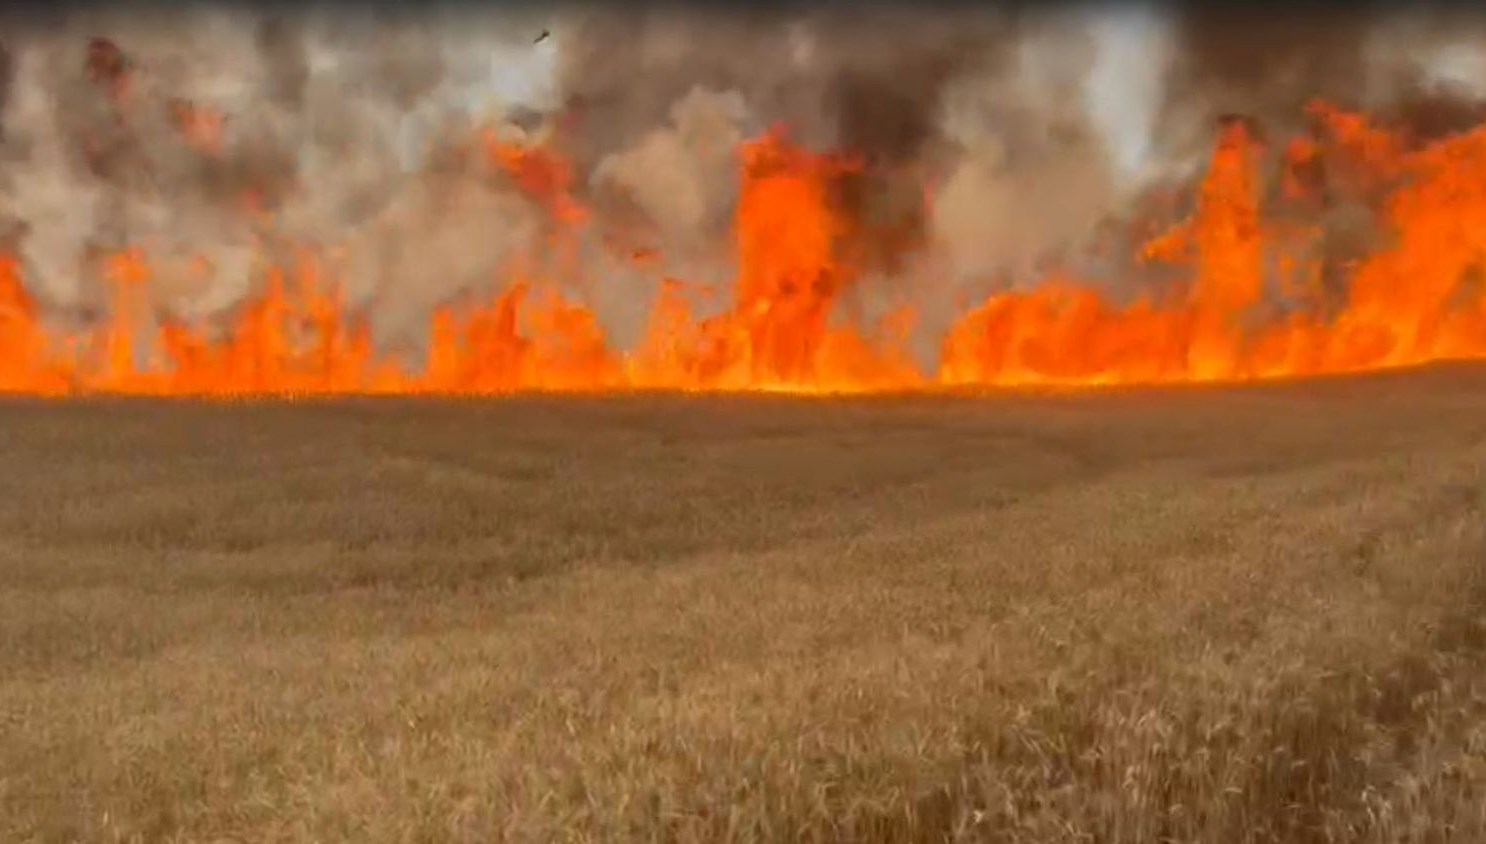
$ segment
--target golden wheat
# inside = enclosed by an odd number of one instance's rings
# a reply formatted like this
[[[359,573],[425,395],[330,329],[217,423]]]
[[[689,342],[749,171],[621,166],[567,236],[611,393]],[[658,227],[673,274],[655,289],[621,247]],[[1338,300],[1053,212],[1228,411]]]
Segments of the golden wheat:
[[[958,396],[837,399],[632,397],[445,402],[380,401],[231,405],[110,401],[0,406],[0,838],[5,841],[1315,841],[1486,840],[1486,485],[1486,372],[1447,368],[1403,375],[1257,388],[1044,396]]]

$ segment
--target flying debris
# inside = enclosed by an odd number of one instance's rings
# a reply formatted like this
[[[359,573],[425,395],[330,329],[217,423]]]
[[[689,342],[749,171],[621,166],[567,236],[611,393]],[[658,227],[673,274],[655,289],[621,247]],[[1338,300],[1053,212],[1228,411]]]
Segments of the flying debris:
[[[546,40],[550,37],[550,30],[544,29],[539,36],[535,39],[533,43],[536,44],[540,43]]]

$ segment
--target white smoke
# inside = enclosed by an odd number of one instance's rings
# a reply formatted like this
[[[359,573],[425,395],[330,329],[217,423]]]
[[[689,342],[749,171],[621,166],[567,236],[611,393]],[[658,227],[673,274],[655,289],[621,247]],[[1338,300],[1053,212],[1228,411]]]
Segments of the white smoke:
[[[955,287],[1004,274],[1034,281],[1050,262],[1073,262],[1101,223],[1172,168],[1155,127],[1171,96],[1168,76],[1180,48],[1171,17],[1158,6],[1061,10],[1012,28],[995,16],[915,23],[906,15],[877,28],[810,15],[767,21],[623,17],[581,39],[581,16],[446,7],[398,19],[350,21],[323,11],[289,14],[270,36],[263,13],[197,6],[160,17],[119,9],[74,15],[61,27],[6,33],[16,66],[0,148],[0,221],[25,229],[19,247],[32,286],[55,303],[88,305],[98,293],[89,254],[130,244],[147,248],[159,304],[186,314],[212,314],[240,299],[282,245],[306,242],[342,252],[353,301],[376,301],[378,325],[392,335],[413,333],[429,307],[464,290],[484,288],[540,235],[543,214],[493,175],[476,148],[475,130],[495,125],[509,138],[542,137],[574,87],[622,120],[584,126],[588,145],[576,155],[581,188],[600,209],[618,208],[646,222],[678,274],[716,276],[713,250],[736,195],[736,145],[775,118],[798,121],[806,141],[843,134],[841,78],[867,79],[851,106],[893,130],[929,111],[928,137],[908,165],[892,162],[908,179],[934,178],[929,254],[918,268]],[[1426,80],[1486,95],[1486,41],[1460,29],[1416,31],[1378,27],[1370,55],[1373,67],[1417,66]],[[114,40],[137,64],[134,100],[122,119],[82,68],[86,44],[95,35]],[[591,292],[607,323],[630,335],[649,289],[638,271],[614,268],[594,258],[595,266],[623,277]],[[220,154],[206,157],[179,138],[166,106],[176,98],[225,114]],[[240,203],[250,189],[268,197],[267,221],[244,214]],[[116,145],[107,175],[90,170],[87,148]],[[942,46],[965,32],[970,45]]]
[[[1122,186],[1139,186],[1152,169],[1153,137],[1156,117],[1164,97],[1165,78],[1174,47],[1168,19],[1153,6],[1130,5],[1096,11],[1090,25],[1096,47],[1094,65],[1090,70],[1085,88],[1090,116],[1108,146]]]
[[[86,262],[88,254],[132,245],[146,249],[153,270],[152,291],[161,305],[186,316],[209,314],[233,303],[259,281],[268,241],[359,249],[346,281],[353,301],[378,295],[379,319],[393,325],[460,289],[490,285],[496,270],[534,234],[534,211],[508,191],[491,189],[476,163],[465,181],[430,178],[425,167],[435,149],[522,107],[547,109],[553,104],[556,37],[533,46],[541,21],[528,15],[474,15],[447,9],[410,20],[349,25],[322,12],[299,15],[282,26],[273,50],[261,46],[263,14],[197,5],[165,17],[130,9],[73,15],[59,28],[11,33],[7,44],[14,58],[13,94],[5,114],[0,215],[25,228],[19,249],[31,287],[53,303],[94,305],[101,294],[97,269]],[[85,46],[95,36],[117,43],[133,65],[128,106],[118,109],[84,71]],[[170,109],[179,100],[225,115],[220,151],[210,157],[189,146],[171,124]],[[258,188],[275,194],[269,225],[242,212],[243,196]],[[87,157],[100,143],[113,145],[109,171],[101,175]]]

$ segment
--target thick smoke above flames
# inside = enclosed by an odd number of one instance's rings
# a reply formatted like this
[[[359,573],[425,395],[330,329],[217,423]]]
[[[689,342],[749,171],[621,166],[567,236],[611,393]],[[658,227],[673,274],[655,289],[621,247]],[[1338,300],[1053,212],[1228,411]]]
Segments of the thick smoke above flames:
[[[265,267],[308,245],[321,251],[385,338],[414,341],[431,307],[463,292],[487,290],[525,260],[552,226],[548,209],[525,194],[481,152],[483,129],[514,143],[547,143],[573,165],[577,197],[594,216],[572,248],[586,268],[576,286],[620,346],[638,334],[659,278],[614,255],[641,248],[657,250],[668,275],[725,284],[730,278],[730,219],[738,193],[737,145],[780,122],[803,144],[852,150],[866,166],[840,199],[866,232],[855,252],[862,280],[841,303],[871,312],[911,296],[929,335],[970,297],[1062,267],[1131,284],[1130,244],[1108,244],[1109,225],[1143,212],[1152,189],[1191,178],[1209,148],[1217,115],[1239,110],[1279,130],[1303,118],[1302,103],[1313,95],[1393,113],[1435,134],[1475,116],[1481,92],[1452,81],[1469,55],[1459,27],[1398,29],[1385,39],[1372,19],[1232,19],[1135,7],[1045,14],[880,7],[720,14],[672,9],[482,12],[469,8],[371,17],[332,9],[290,13],[196,6],[151,16],[136,9],[73,13],[58,21],[22,20],[6,30],[0,61],[0,228],[21,257],[30,286],[58,313],[84,313],[100,304],[100,255],[138,246],[148,255],[158,307],[183,315],[211,314],[231,305],[257,284]],[[1453,40],[1455,64],[1421,64],[1419,55]],[[123,71],[89,63],[90,46],[122,54]]]
[[[482,285],[523,246],[540,219],[514,191],[485,189],[478,182],[476,156],[462,153],[479,121],[506,108],[492,85],[510,66],[533,63],[528,24],[450,16],[349,23],[330,13],[279,16],[196,5],[154,18],[135,9],[76,14],[57,24],[23,21],[5,43],[12,67],[3,124],[0,208],[35,290],[60,305],[92,306],[102,290],[91,257],[133,246],[146,250],[154,275],[151,288],[164,307],[187,314],[216,311],[246,294],[266,262],[301,244],[345,256],[352,299],[378,297],[377,317],[394,325],[465,286]],[[88,44],[115,45],[127,63],[127,94],[122,96],[86,62]],[[200,139],[182,128],[193,114],[204,123]],[[519,140],[523,129],[508,121],[499,131]]]

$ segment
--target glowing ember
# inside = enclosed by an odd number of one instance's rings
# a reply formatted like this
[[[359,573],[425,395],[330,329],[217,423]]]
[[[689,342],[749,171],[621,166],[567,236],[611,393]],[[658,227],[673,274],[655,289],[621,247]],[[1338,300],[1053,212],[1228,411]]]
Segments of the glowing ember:
[[[853,391],[965,385],[1089,385],[1237,380],[1359,371],[1486,355],[1486,126],[1411,150],[1402,137],[1324,104],[1312,107],[1317,132],[1281,146],[1279,203],[1290,213],[1318,208],[1330,189],[1371,197],[1390,238],[1351,269],[1338,291],[1320,283],[1317,227],[1281,223],[1264,204],[1265,148],[1245,120],[1224,122],[1191,218],[1144,245],[1141,260],[1177,267],[1184,282],[1122,303],[1106,296],[1100,287],[1062,274],[995,295],[960,316],[942,339],[938,370],[924,373],[911,362],[906,346],[917,316],[909,306],[872,325],[840,319],[842,297],[860,282],[845,242],[860,229],[838,200],[840,181],[863,166],[849,157],[809,152],[774,130],[740,150],[741,188],[734,222],[735,276],[726,308],[705,319],[694,312],[685,280],[665,278],[642,339],[628,352],[611,347],[595,313],[570,293],[580,274],[573,259],[550,273],[520,271],[482,304],[440,307],[431,316],[427,352],[421,365],[377,351],[367,323],[347,307],[339,286],[310,255],[267,272],[258,293],[218,332],[150,311],[151,256],[135,248],[108,257],[105,274],[112,294],[107,318],[80,336],[53,329],[24,285],[17,259],[0,256],[0,391],[59,396],[88,391],[167,395],[429,393],[651,389]],[[575,260],[571,232],[590,223],[569,165],[548,148],[507,144],[486,138],[486,156],[548,214],[551,247]],[[180,103],[173,114],[184,139],[208,155],[221,144],[221,116]],[[103,45],[95,57],[99,74],[113,82],[126,76]],[[641,271],[660,271],[664,258],[647,249],[627,252]]]

